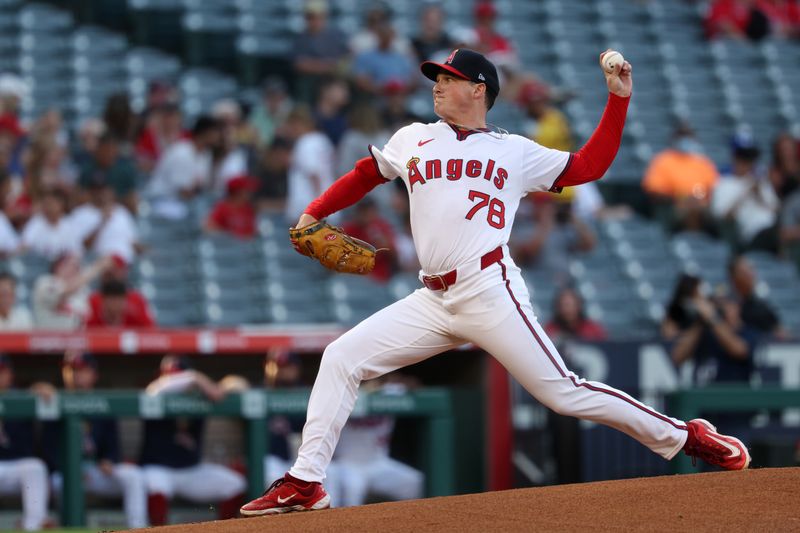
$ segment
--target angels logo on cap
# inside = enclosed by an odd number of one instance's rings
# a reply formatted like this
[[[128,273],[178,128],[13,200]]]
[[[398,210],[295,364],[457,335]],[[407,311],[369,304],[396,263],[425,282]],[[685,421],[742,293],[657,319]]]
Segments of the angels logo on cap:
[[[477,83],[485,83],[487,92],[496,97],[500,91],[499,81],[496,68],[486,57],[475,51],[468,49],[454,49],[443,64],[430,61],[426,61],[421,64],[420,69],[425,76],[435,82],[438,74],[442,72],[446,72],[456,77]]]

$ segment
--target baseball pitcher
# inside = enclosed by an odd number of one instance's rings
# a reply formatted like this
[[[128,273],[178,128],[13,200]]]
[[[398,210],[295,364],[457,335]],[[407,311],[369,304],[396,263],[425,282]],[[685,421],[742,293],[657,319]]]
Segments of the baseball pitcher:
[[[524,281],[506,246],[520,199],[532,191],[555,191],[602,178],[618,151],[632,89],[632,67],[617,52],[605,51],[599,58],[610,94],[601,121],[587,143],[576,153],[547,149],[526,138],[487,127],[486,116],[500,90],[496,67],[479,52],[456,48],[443,63],[423,62],[421,72],[436,83],[433,88],[434,111],[442,120],[429,124],[415,123],[398,130],[382,149],[370,147],[372,157],[363,159],[308,206],[290,235],[297,250],[340,272],[365,273],[373,267],[375,250],[320,222],[326,216],[355,203],[373,188],[394,179],[402,179],[409,193],[411,229],[422,269],[420,277],[423,287],[361,322],[326,348],[310,399],[297,460],[287,474],[273,483],[262,496],[242,507],[241,513],[249,516],[328,508],[330,499],[322,484],[341,431],[355,404],[359,383],[425,359],[465,343],[474,343],[495,357],[538,401],[559,413],[589,420],[621,430],[668,460],[681,451],[733,471],[746,468],[751,458],[740,440],[720,434],[707,420],[683,421],[671,418],[604,384],[583,380],[569,370],[534,315]],[[613,53],[619,61],[604,65],[604,55]]]

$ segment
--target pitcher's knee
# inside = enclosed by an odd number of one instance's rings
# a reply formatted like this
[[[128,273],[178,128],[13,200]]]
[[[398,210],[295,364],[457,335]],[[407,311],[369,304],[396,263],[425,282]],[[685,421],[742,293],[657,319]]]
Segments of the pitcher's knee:
[[[351,364],[349,357],[352,353],[345,343],[340,340],[332,342],[325,350],[320,365],[320,372],[330,372],[342,376],[348,376],[352,375]]]

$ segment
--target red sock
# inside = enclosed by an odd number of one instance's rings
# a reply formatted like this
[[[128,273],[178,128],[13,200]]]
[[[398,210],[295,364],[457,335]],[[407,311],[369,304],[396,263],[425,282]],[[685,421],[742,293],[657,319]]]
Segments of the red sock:
[[[156,493],[148,496],[148,509],[150,524],[152,526],[158,526],[165,525],[167,522],[169,506],[168,505],[168,500],[164,494]]]
[[[237,518],[239,515],[239,509],[244,503],[244,494],[238,494],[230,498],[223,501],[218,504],[218,519],[223,520],[233,518]]]
[[[299,488],[304,489],[310,487],[313,482],[304,481],[296,478],[287,472],[285,476],[286,480],[291,482]]]

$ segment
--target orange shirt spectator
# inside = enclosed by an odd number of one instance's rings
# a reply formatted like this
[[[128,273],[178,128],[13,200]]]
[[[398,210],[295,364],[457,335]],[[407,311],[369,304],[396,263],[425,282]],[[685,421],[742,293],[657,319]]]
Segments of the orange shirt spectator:
[[[713,162],[705,156],[697,152],[684,149],[680,143],[676,143],[675,147],[667,149],[658,154],[654,157],[645,173],[643,181],[643,188],[649,193],[678,200],[683,198],[692,197],[708,205],[712,191],[719,179],[719,174]]]
[[[108,280],[103,283],[100,291],[92,294],[89,299],[90,313],[86,323],[87,328],[98,327],[110,327],[143,328],[152,327],[156,325],[145,297],[137,291],[128,289],[123,281]]]
[[[241,238],[252,238],[256,231],[256,212],[253,202],[253,195],[260,185],[256,179],[246,176],[240,176],[230,180],[227,184],[227,197],[217,203],[210,214],[206,224],[206,230],[227,232]]]

